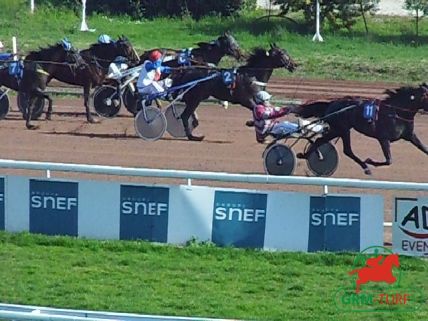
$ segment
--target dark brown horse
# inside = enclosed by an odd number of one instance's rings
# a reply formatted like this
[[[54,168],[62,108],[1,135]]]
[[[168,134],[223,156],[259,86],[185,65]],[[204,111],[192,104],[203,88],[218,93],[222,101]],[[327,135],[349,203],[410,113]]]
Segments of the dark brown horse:
[[[189,118],[195,111],[201,102],[211,96],[224,101],[228,101],[235,104],[239,104],[253,111],[255,105],[254,98],[255,94],[265,86],[275,68],[287,68],[290,72],[294,71],[297,65],[284,49],[283,50],[275,45],[271,45],[269,50],[258,48],[254,49],[247,61],[246,65],[240,67],[234,70],[222,70],[224,71],[201,69],[187,70],[174,78],[173,86],[175,86],[216,74],[218,75],[211,80],[202,82],[189,91],[183,96],[183,100],[186,104],[186,108],[181,115],[182,122],[189,140],[194,140],[198,141],[203,140],[204,136],[198,137],[193,135],[189,127]],[[194,126],[196,128],[197,122]]]
[[[140,56],[140,60],[144,61],[148,59],[151,52],[155,50],[159,50],[164,53],[165,58],[172,58],[169,60],[164,62],[164,65],[171,67],[178,67],[184,63],[180,61],[180,57],[184,60],[188,59],[188,63],[194,65],[210,63],[210,64],[217,65],[224,56],[229,56],[238,60],[242,58],[243,54],[237,41],[229,32],[226,32],[215,40],[210,42],[197,42],[198,47],[180,50],[166,49],[159,48],[146,51]]]
[[[366,174],[372,174],[368,165],[379,166],[391,165],[392,161],[390,143],[402,139],[410,142],[420,150],[428,155],[428,149],[420,140],[414,131],[414,119],[417,112],[422,109],[428,112],[428,87],[425,83],[417,87],[402,87],[395,90],[386,90],[386,98],[379,100],[370,100],[365,98],[351,97],[345,97],[337,100],[312,102],[293,108],[294,113],[303,118],[313,117],[324,120],[329,126],[329,130],[321,137],[304,153],[297,154],[298,158],[305,158],[324,143],[338,137],[342,139],[344,153],[360,165]],[[351,147],[351,128],[365,135],[377,139],[381,146],[385,158],[383,162],[373,160],[369,158],[363,161],[354,154]],[[366,118],[368,109],[376,111],[371,118]]]

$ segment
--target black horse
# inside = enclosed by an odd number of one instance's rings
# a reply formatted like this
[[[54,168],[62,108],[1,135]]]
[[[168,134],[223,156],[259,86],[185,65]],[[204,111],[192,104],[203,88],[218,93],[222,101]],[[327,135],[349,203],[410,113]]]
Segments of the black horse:
[[[239,60],[243,57],[239,44],[233,36],[228,32],[225,33],[217,38],[217,39],[210,42],[197,42],[198,47],[180,50],[167,50],[160,48],[148,50],[140,56],[140,60],[144,61],[148,59],[151,52],[155,50],[158,50],[164,53],[165,60],[164,65],[171,67],[179,67],[181,64],[179,60],[180,56],[189,60],[188,63],[195,65],[203,65],[207,63],[217,65],[224,56],[229,56]],[[168,61],[167,57],[173,58]]]
[[[82,86],[84,93],[84,104],[86,111],[86,115],[88,122],[93,123],[97,122],[90,113],[89,104],[90,89],[103,83],[108,70],[109,64],[118,56],[123,56],[132,62],[137,62],[139,58],[129,41],[126,37],[120,37],[117,42],[105,44],[94,44],[88,49],[81,51],[80,55],[72,46],[66,47],[62,41],[52,46],[35,51],[30,52],[26,57],[26,61],[36,61],[49,75],[47,79],[47,84],[54,78],[65,83]],[[52,110],[51,104],[46,115],[47,120],[51,118]]]
[[[351,158],[361,166],[366,174],[370,175],[371,171],[367,165],[380,166],[390,165],[392,161],[390,143],[402,139],[407,140],[423,152],[428,155],[428,149],[420,140],[414,132],[414,119],[417,112],[421,109],[428,111],[428,87],[425,83],[417,87],[402,87],[395,90],[386,90],[386,98],[379,100],[370,100],[366,98],[350,97],[329,101],[317,101],[304,104],[293,108],[292,112],[303,118],[315,117],[324,121],[329,125],[329,130],[321,137],[304,153],[297,154],[298,158],[305,158],[324,143],[338,137],[342,138],[344,154]],[[375,138],[379,141],[385,158],[383,162],[376,161],[369,158],[363,161],[354,154],[351,147],[351,128],[367,136]],[[378,111],[370,116],[369,110]]]
[[[275,45],[271,45],[271,47],[268,51],[260,48],[256,48],[247,60],[247,64],[236,69],[232,70],[213,70],[199,69],[187,70],[173,79],[173,87],[196,80],[208,77],[213,77],[212,79],[198,83],[195,87],[188,91],[183,97],[186,107],[181,116],[181,117],[186,134],[189,140],[202,141],[204,136],[197,137],[193,135],[189,127],[189,118],[195,111],[201,102],[211,96],[224,101],[228,101],[235,104],[239,104],[253,111],[255,105],[254,98],[255,94],[265,86],[275,68],[287,68],[290,72],[294,71],[297,65],[284,49],[283,50]]]

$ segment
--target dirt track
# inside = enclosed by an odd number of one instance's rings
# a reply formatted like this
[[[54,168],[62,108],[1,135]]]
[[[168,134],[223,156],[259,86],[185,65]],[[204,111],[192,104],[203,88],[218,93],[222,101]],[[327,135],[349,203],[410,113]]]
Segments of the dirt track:
[[[0,147],[1,158],[8,159],[113,165],[138,167],[211,171],[220,171],[236,173],[263,173],[263,165],[261,156],[265,146],[256,143],[253,128],[247,128],[243,123],[252,116],[249,111],[239,106],[231,106],[227,111],[218,105],[204,105],[199,108],[200,125],[194,133],[207,135],[203,142],[192,142],[182,139],[175,139],[166,134],[161,140],[154,142],[146,142],[136,135],[133,125],[133,118],[124,110],[115,119],[105,119],[99,124],[90,124],[86,122],[82,99],[65,99],[55,98],[53,120],[49,122],[43,120],[38,122],[42,127],[36,131],[26,130],[13,96],[13,111],[1,122],[0,133],[2,140]],[[373,169],[373,177],[366,176],[356,164],[341,153],[341,143],[336,144],[340,153],[340,165],[334,177],[399,181],[426,182],[428,177],[428,157],[407,142],[402,141],[392,144],[393,166]],[[354,82],[341,83],[337,82],[309,82],[295,81],[281,82],[275,79],[270,86],[270,90],[279,98],[313,99],[328,96],[333,93],[339,96],[349,94],[369,96],[379,96],[387,86],[383,84],[362,84]],[[383,155],[377,142],[354,132],[352,139],[355,152],[363,158],[383,159]],[[322,191],[320,187],[232,184],[236,187],[308,191],[318,193]],[[418,115],[416,119],[416,132],[422,140],[428,143],[428,115]],[[385,202],[387,214],[386,219],[391,220],[392,202],[392,195],[416,195],[397,191],[372,191],[387,196]],[[299,160],[295,175],[307,175],[306,163]],[[331,192],[367,193],[372,192],[332,187]],[[156,179],[118,178],[124,180],[165,183]],[[223,187],[228,184],[219,183],[199,182]],[[304,145],[299,145],[295,148],[296,152],[302,149]],[[95,176],[79,174],[80,177],[91,178]],[[116,178],[97,176],[101,179],[118,179]],[[60,176],[75,177],[72,173]],[[1,173],[10,173],[10,170],[1,170]],[[294,90],[295,97],[288,96]]]

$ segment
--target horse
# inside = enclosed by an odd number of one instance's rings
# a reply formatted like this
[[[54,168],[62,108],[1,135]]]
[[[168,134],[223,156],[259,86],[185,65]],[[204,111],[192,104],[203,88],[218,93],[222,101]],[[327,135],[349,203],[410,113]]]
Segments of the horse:
[[[204,65],[208,63],[216,66],[225,55],[229,56],[239,60],[243,57],[239,44],[233,36],[228,32],[225,33],[217,38],[217,39],[210,42],[197,42],[197,48],[193,48],[178,50],[173,49],[167,50],[160,48],[153,49],[146,51],[140,56],[140,60],[143,62],[150,58],[148,57],[152,51],[157,50],[163,52],[165,57],[164,62],[164,66],[175,67],[180,67],[181,64],[180,59],[181,54],[185,62],[191,63],[193,65]]]
[[[26,60],[30,60],[37,61],[49,75],[47,79],[47,84],[54,78],[62,82],[75,85],[82,86],[84,95],[84,104],[86,112],[87,121],[91,123],[99,122],[94,119],[90,112],[89,103],[90,92],[92,88],[103,83],[107,72],[108,66],[117,56],[123,56],[134,62],[139,60],[138,56],[129,41],[126,37],[119,37],[119,40],[113,43],[103,44],[94,44],[88,49],[84,50],[79,53],[69,44],[64,47],[64,42],[60,42],[50,47],[31,52],[27,55]],[[51,105],[46,114],[47,119],[51,119],[52,110]],[[66,58],[71,55],[72,59]]]
[[[285,68],[292,72],[294,71],[297,65],[287,52],[275,45],[271,45],[271,47],[268,51],[260,48],[255,48],[247,61],[245,65],[233,70],[216,70],[198,69],[188,70],[173,78],[173,87],[182,84],[207,77],[213,77],[212,79],[198,83],[195,87],[189,90],[183,97],[186,107],[181,115],[181,119],[187,136],[189,140],[200,141],[204,139],[204,136],[194,136],[191,132],[188,122],[190,116],[195,112],[201,101],[206,99],[211,96],[223,101],[229,101],[252,110],[256,105],[254,99],[255,94],[265,86],[275,68]],[[198,125],[197,119],[195,119],[194,128]]]
[[[416,87],[407,86],[385,91],[386,97],[382,99],[371,100],[366,98],[356,97],[344,97],[340,99],[334,100],[308,102],[291,108],[291,112],[302,118],[314,117],[322,120],[329,125],[329,129],[304,153],[297,154],[297,158],[306,158],[321,145],[337,137],[341,138],[343,143],[343,152],[361,166],[365,174],[371,175],[371,171],[368,166],[387,166],[392,164],[390,144],[401,139],[407,140],[428,156],[428,149],[414,132],[414,119],[417,112],[422,109],[428,112],[428,85],[424,83]],[[373,160],[368,157],[364,162],[354,154],[351,147],[351,129],[354,129],[364,135],[377,139],[380,144],[385,158],[383,162]],[[366,118],[368,109],[378,111],[370,119]]]

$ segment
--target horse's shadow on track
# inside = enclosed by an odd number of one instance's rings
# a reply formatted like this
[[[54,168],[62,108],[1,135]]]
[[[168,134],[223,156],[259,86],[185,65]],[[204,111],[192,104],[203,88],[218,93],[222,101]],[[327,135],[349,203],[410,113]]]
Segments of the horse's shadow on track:
[[[134,139],[143,140],[138,135],[125,133],[109,133],[111,134],[103,133],[83,133],[71,131],[63,132],[53,131],[48,132],[44,132],[44,134],[51,135],[71,136],[80,137],[94,138],[107,139],[117,139],[121,140],[130,139]],[[195,143],[195,142],[191,142],[184,138],[163,137],[158,140],[163,141],[169,141]],[[232,141],[216,140],[205,140],[201,142],[196,142],[197,143],[220,144],[232,144]]]

